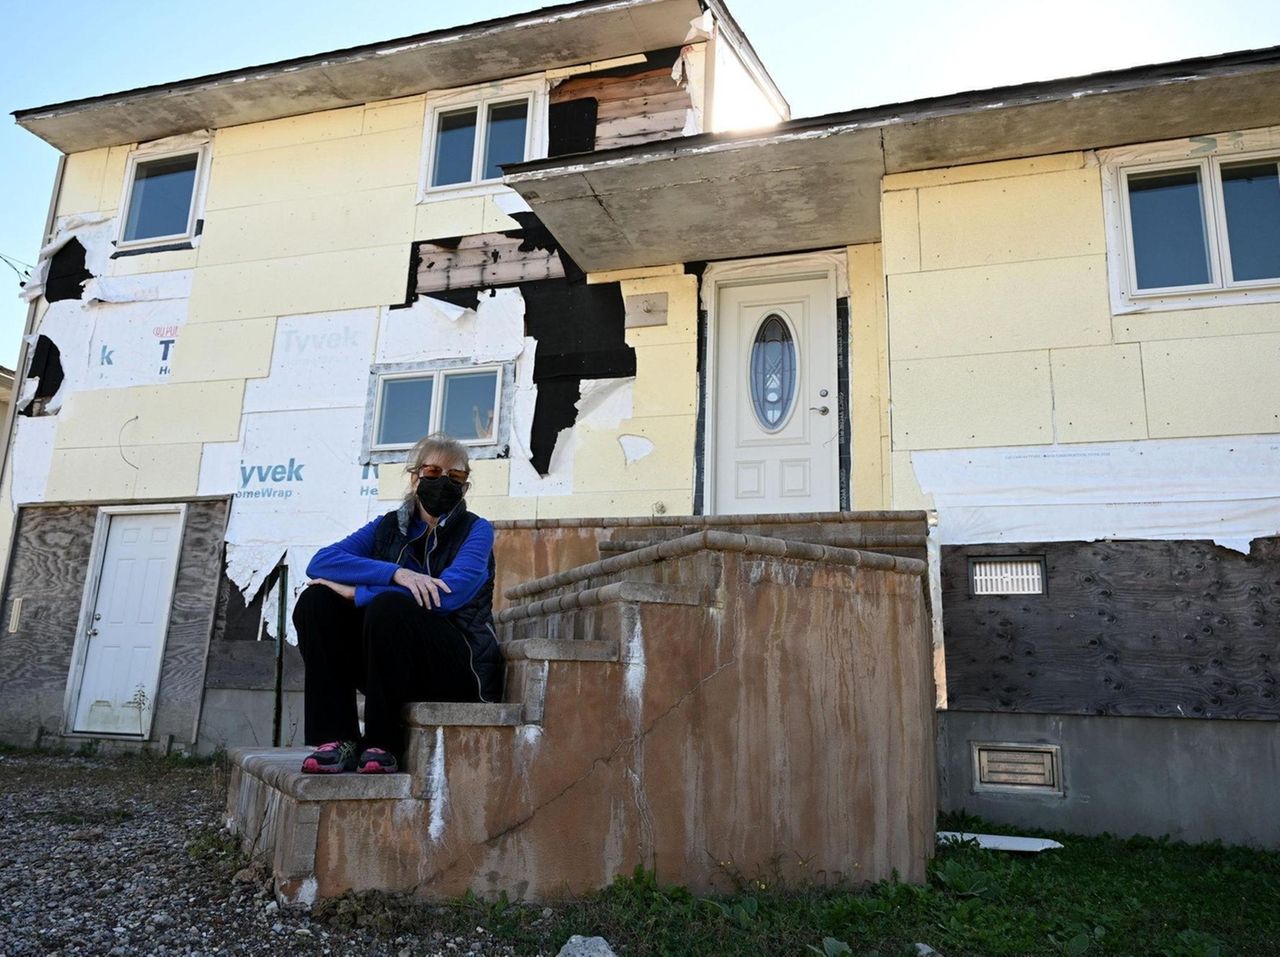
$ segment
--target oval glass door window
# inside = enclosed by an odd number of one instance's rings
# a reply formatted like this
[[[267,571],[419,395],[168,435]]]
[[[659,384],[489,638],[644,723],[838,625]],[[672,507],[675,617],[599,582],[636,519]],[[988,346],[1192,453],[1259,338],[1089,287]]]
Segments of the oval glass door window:
[[[765,431],[775,432],[784,425],[795,399],[796,387],[797,353],[794,339],[785,321],[777,313],[770,313],[762,322],[752,345],[750,359],[750,387],[753,406],[758,421]]]

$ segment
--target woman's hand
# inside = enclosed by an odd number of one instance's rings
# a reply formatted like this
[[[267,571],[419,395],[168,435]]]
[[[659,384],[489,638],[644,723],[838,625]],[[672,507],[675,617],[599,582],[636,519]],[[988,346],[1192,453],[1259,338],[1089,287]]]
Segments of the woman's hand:
[[[429,609],[439,607],[441,603],[440,592],[451,593],[450,587],[443,580],[402,567],[393,574],[393,582],[407,589],[419,605]]]
[[[330,580],[317,578],[312,580],[307,583],[309,586],[314,585],[322,585],[329,588],[341,597],[354,601],[355,595],[355,586],[338,583]]]

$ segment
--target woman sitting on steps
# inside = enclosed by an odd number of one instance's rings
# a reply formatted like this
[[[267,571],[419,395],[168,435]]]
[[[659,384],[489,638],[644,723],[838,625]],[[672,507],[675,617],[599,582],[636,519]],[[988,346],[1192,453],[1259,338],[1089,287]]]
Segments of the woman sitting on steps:
[[[309,585],[300,596],[293,615],[305,668],[304,703],[305,741],[317,747],[302,763],[304,773],[335,773],[352,770],[368,773],[395,773],[406,741],[402,709],[409,701],[500,701],[502,693],[502,659],[493,628],[494,532],[490,522],[467,511],[464,496],[471,483],[467,447],[445,435],[434,435],[419,441],[409,457],[410,489],[402,505],[317,553],[308,566]],[[359,736],[356,689],[365,692],[365,736]]]

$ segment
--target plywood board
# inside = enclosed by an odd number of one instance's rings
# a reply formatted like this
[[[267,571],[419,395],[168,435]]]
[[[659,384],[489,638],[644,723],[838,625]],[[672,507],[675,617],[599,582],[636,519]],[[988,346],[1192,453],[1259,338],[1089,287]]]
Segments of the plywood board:
[[[914,359],[1109,344],[1111,317],[1107,290],[1105,256],[1098,255],[889,276],[889,301],[892,349],[896,359]]]
[[[1048,352],[1027,352],[894,362],[891,367],[894,400],[893,436],[895,450],[959,448],[1047,443],[1052,441],[1052,402]]]
[[[1105,254],[1106,246],[1099,169],[1093,168],[979,182],[972,182],[921,189],[919,193],[920,250],[922,269],[946,269],[999,263]]]
[[[1142,345],[1150,433],[1154,437],[1229,435],[1280,432],[1280,333],[1162,341]]]
[[[1123,345],[1054,350],[1050,354],[1053,384],[1055,434],[1058,442],[1114,441],[1147,437],[1141,354],[1138,345]]]

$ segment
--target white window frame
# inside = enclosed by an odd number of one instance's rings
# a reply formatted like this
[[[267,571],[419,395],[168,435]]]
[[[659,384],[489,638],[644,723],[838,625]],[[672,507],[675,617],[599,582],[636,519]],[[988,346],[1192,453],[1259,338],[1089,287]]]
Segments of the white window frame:
[[[510,189],[503,185],[501,178],[480,179],[487,144],[488,108],[493,105],[525,100],[528,106],[524,160],[545,158],[547,150],[548,83],[543,75],[529,77],[499,81],[468,88],[432,93],[426,97],[422,164],[418,199],[419,203],[439,199],[491,195]],[[472,107],[476,108],[477,117],[475,147],[472,159],[472,178],[468,182],[431,186],[435,162],[436,133],[441,115]]]
[[[118,223],[115,247],[119,250],[141,249],[195,241],[197,224],[203,212],[209,165],[209,142],[205,141],[181,147],[173,146],[167,147],[157,144],[139,147],[130,153],[126,165],[122,194],[118,210]],[[197,162],[186,229],[180,233],[125,241],[124,236],[127,228],[130,203],[139,164],[195,154]]]
[[[1104,207],[1109,245],[1108,267],[1113,315],[1262,302],[1280,302],[1280,277],[1236,282],[1231,273],[1230,250],[1221,174],[1222,166],[1271,160],[1280,165],[1280,128],[1213,135],[1098,152],[1103,168]],[[1210,283],[1138,290],[1129,195],[1130,176],[1182,169],[1198,169],[1202,185],[1201,204],[1205,223],[1210,270]]]
[[[446,363],[436,362],[374,366],[371,377],[371,410],[365,446],[365,460],[380,464],[397,460],[412,448],[413,443],[401,444],[379,444],[377,440],[382,413],[384,381],[400,379],[433,379],[432,398],[425,435],[440,431],[443,417],[445,381],[452,376],[495,371],[494,419],[492,439],[460,439],[460,443],[478,451],[497,451],[504,443],[504,427],[508,418],[503,407],[504,386],[509,394],[514,383],[514,367],[512,363],[495,363],[473,364],[464,361]],[[480,458],[492,456],[476,455]]]

